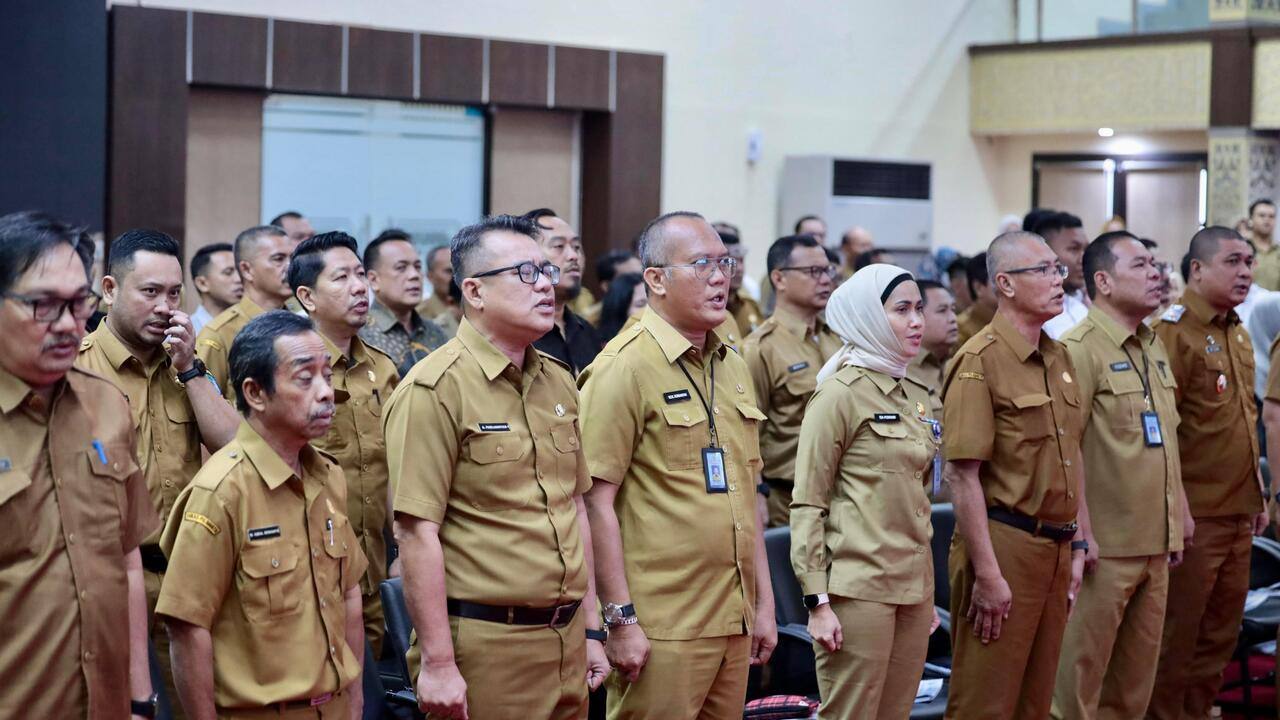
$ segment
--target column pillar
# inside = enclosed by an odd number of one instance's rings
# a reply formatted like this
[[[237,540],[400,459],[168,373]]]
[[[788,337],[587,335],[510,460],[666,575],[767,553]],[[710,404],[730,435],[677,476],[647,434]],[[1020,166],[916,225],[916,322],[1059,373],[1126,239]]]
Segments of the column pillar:
[[[1238,127],[1210,128],[1209,139],[1207,221],[1209,225],[1234,226],[1237,221],[1248,216],[1248,207],[1254,200],[1262,198],[1274,199],[1276,195],[1276,177],[1277,161],[1280,156],[1280,142],[1274,135],[1261,133]]]

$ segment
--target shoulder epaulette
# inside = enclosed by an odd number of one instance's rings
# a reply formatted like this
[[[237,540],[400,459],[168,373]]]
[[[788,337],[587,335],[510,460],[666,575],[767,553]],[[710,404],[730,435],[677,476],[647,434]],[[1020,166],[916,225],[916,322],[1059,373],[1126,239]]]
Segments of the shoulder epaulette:
[[[233,468],[246,458],[243,449],[238,444],[231,448],[225,447],[212,455],[195,476],[192,481],[193,486],[212,491],[217,489]]]
[[[444,374],[459,358],[458,349],[447,344],[429,354],[415,365],[406,379],[410,379],[414,382],[429,388],[434,388]]]
[[[638,320],[630,326],[618,332],[618,334],[606,344],[600,354],[617,355],[626,346],[645,334],[644,328]]]
[[[1179,304],[1173,304],[1160,318],[1162,321],[1172,323],[1177,323],[1181,320],[1186,310],[1186,306]]]
[[[961,353],[977,354],[990,345],[995,342],[995,335],[990,332],[981,332],[971,337],[960,349]]]

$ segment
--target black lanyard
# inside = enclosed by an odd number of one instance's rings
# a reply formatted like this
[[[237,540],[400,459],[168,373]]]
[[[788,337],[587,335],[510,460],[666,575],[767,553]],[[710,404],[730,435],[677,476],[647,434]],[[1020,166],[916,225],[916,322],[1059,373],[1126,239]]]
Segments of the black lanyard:
[[[1148,410],[1153,410],[1153,404],[1149,380],[1149,368],[1148,357],[1144,349],[1142,350],[1143,368],[1141,372],[1138,371],[1137,366],[1127,348],[1123,347],[1122,348],[1129,360],[1134,372],[1139,374],[1143,389],[1145,403]]]
[[[704,408],[708,419],[711,447],[718,447],[718,439],[714,416],[715,385],[714,372],[714,355],[710,355],[708,362],[710,373],[710,403],[708,403],[697,383],[694,380],[680,358],[675,359],[677,364],[688,379]]]

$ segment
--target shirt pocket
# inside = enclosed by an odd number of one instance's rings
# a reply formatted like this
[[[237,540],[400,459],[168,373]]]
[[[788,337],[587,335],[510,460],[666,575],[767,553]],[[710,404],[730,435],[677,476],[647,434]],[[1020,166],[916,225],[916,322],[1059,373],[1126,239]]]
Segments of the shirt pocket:
[[[1030,442],[1039,442],[1050,436],[1053,432],[1054,426],[1050,396],[1043,393],[1032,393],[1014,397],[1010,400],[1016,411],[1016,426],[1015,431],[1020,435],[1022,440]]]
[[[1106,420],[1114,427],[1136,430],[1141,428],[1141,414],[1145,409],[1145,395],[1141,379],[1132,371],[1107,373],[1102,387],[1112,396],[1117,410]]]
[[[194,415],[193,410],[185,394],[185,390],[178,390],[182,394],[172,393],[165,396],[164,403],[165,414],[173,426],[170,431],[175,437],[165,439],[170,443],[174,440],[179,440],[185,444],[185,451],[182,457],[183,461],[190,461],[198,459],[200,454],[200,444],[197,424]]]
[[[528,473],[519,471],[522,467],[511,465],[521,459],[529,452],[530,441],[515,432],[507,431],[472,435],[467,441],[466,454],[472,464],[478,466],[474,477],[476,481],[468,484],[468,502],[481,511],[496,511],[517,509],[527,505],[536,486]]]
[[[747,454],[743,461],[750,461],[760,457],[759,436],[759,424],[767,418],[755,405],[747,402],[739,402],[735,405],[743,421],[744,444]]]
[[[86,488],[90,494],[85,505],[85,513],[79,517],[91,519],[94,537],[99,540],[120,543],[124,513],[128,512],[128,493],[125,482],[139,469],[126,445],[103,445],[101,453],[97,448],[86,451],[91,474],[95,482]]]
[[[30,510],[30,493],[27,492],[32,484],[32,479],[28,474],[15,468],[0,474],[0,566],[7,565],[29,552],[33,533],[31,531],[32,514]]]
[[[574,422],[568,422],[550,427],[550,433],[556,452],[556,461],[557,481],[567,497],[571,497],[577,484],[578,462],[578,452],[580,448],[579,432]]]
[[[784,392],[790,396],[805,401],[812,395],[816,388],[816,373],[810,368],[792,373],[789,373],[783,384]]]
[[[240,559],[241,570],[244,576],[240,590],[242,607],[249,622],[268,622],[274,619],[299,612],[301,595],[305,584],[302,577],[305,573],[298,571],[298,553],[294,546],[281,542],[249,547],[242,548]]]
[[[908,432],[902,421],[893,422],[871,422],[867,423],[874,440],[873,447],[869,448],[873,455],[874,461],[873,466],[885,472],[905,472],[904,462],[907,458],[905,444],[908,439]]]
[[[665,463],[670,470],[687,470],[701,467],[701,448],[710,446],[710,436],[705,414],[701,409],[691,404],[683,404],[680,406],[663,408],[662,413],[664,428],[661,445]]]

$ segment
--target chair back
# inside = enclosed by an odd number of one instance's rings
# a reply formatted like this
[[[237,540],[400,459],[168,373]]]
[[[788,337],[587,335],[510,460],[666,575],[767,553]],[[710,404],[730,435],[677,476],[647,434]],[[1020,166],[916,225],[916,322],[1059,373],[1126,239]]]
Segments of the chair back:
[[[938,503],[932,505],[932,536],[931,547],[934,572],[935,595],[933,604],[944,609],[950,609],[950,583],[948,571],[949,550],[955,528],[954,506],[950,503]]]
[[[774,597],[776,621],[779,625],[794,623],[805,625],[808,620],[808,613],[803,604],[803,592],[794,572],[790,558],[790,549],[791,539],[790,528],[786,526],[765,530],[764,537]]]
[[[409,649],[412,626],[404,596],[401,578],[395,577],[380,582],[380,592],[387,630],[386,640],[390,644],[405,687],[412,689],[415,685],[407,663],[406,655]]]

